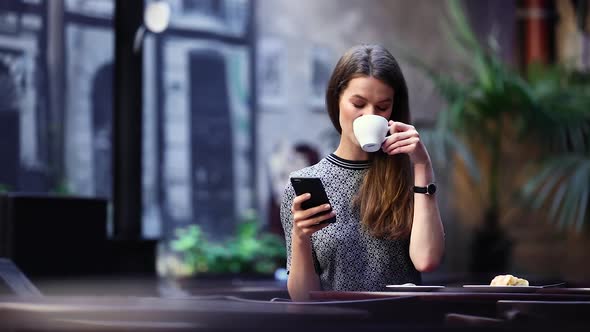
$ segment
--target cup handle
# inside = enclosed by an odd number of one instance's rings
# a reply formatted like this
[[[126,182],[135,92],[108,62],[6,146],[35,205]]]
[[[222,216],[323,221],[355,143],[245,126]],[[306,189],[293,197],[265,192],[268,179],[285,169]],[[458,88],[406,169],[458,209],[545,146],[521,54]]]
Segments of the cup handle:
[[[392,135],[386,135],[383,139],[381,143],[383,144],[387,138],[388,138]],[[388,130],[387,133],[390,133],[391,127],[392,126],[388,126]]]

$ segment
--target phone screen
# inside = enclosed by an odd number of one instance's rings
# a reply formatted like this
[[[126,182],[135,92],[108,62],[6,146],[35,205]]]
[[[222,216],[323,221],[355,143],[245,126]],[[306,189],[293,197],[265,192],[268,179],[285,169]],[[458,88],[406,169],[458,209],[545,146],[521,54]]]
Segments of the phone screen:
[[[330,203],[320,178],[314,177],[293,177],[290,179],[293,187],[297,196],[307,193],[311,194],[310,198],[302,203],[302,208],[307,209],[326,204],[330,204]],[[332,223],[336,222],[336,217],[334,217],[321,222],[324,223]],[[330,210],[325,211],[318,214],[319,215],[331,212],[331,207]]]

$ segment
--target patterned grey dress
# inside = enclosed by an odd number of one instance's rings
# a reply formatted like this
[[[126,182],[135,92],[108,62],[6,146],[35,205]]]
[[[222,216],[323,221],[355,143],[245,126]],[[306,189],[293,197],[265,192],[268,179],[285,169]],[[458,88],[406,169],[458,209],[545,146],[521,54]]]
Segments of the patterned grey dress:
[[[360,210],[352,204],[355,195],[358,191],[370,162],[345,160],[331,154],[316,164],[290,174],[291,177],[317,177],[321,178],[336,216],[336,222],[313,234],[311,238],[314,264],[323,290],[360,291],[385,291],[388,284],[421,283],[421,275],[415,268],[409,257],[409,239],[397,240],[389,240],[376,238],[364,230],[360,222]],[[285,232],[287,255],[287,271],[290,271],[291,257],[291,234],[293,219],[291,208],[295,193],[289,182],[284,192],[281,205],[281,221]]]

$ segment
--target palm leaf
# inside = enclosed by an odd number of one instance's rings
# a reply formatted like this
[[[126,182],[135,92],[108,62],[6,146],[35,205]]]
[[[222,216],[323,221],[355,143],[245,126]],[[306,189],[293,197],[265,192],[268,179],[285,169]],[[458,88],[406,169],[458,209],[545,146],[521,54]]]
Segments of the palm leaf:
[[[556,220],[558,215],[558,211],[560,211],[561,210],[563,206],[562,201],[564,198],[567,191],[568,186],[566,185],[560,185],[556,191],[553,197],[553,199],[551,203],[551,207],[549,213],[550,220]]]
[[[560,228],[567,228],[574,227],[578,232],[582,229],[585,221],[588,219],[588,209],[590,190],[587,185],[590,183],[590,157],[582,155],[568,155],[554,158],[545,162],[543,167],[540,172],[533,176],[525,186],[523,190],[524,195],[534,208],[538,209],[548,204],[550,204],[549,215]]]
[[[579,81],[559,67],[546,67],[534,66],[529,69],[529,75],[531,88],[538,99],[536,106],[535,113],[530,115],[529,128],[536,128],[536,135],[542,142],[558,152],[569,151],[579,153],[590,152],[589,146],[590,120],[590,91],[588,82]]]
[[[429,147],[429,151],[433,160],[437,167],[444,168],[453,153],[456,153],[457,157],[465,164],[469,175],[475,182],[479,182],[481,178],[478,165],[469,149],[467,147],[462,140],[455,136],[452,132],[435,129],[420,129],[420,135],[423,142]]]
[[[444,30],[449,34],[450,40],[453,44],[455,49],[466,55],[466,58],[472,58],[475,54],[478,58],[485,53],[478,40],[476,35],[471,27],[459,0],[449,0],[447,3],[447,11],[450,17],[447,25],[451,27]],[[476,70],[477,64],[470,62],[468,62],[472,70]]]

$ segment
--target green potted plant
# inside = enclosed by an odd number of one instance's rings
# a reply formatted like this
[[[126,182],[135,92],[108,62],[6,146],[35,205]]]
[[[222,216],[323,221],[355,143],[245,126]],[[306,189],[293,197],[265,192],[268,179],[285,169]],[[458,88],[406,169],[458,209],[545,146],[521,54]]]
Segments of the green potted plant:
[[[284,240],[276,235],[263,231],[260,222],[254,213],[249,211],[236,227],[235,233],[225,241],[210,241],[207,234],[197,225],[190,225],[176,230],[175,238],[170,242],[170,247],[175,255],[171,255],[164,264],[167,265],[158,267],[160,274],[166,274],[178,277],[207,276],[229,276],[237,274],[244,276],[258,276],[267,277],[272,275],[277,268],[284,266],[286,257]]]

